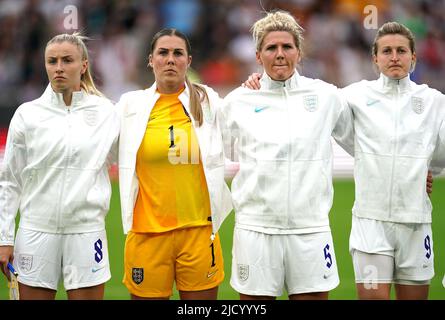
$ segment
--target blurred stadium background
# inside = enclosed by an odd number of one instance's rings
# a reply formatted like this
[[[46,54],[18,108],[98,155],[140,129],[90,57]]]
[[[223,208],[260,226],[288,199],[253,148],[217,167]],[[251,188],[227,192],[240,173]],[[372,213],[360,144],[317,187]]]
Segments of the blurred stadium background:
[[[377,10],[377,26],[391,20],[402,22],[412,30],[416,37],[418,59],[417,66],[411,78],[445,92],[445,0],[271,0],[116,0],[112,1],[100,0],[0,0],[0,159],[2,158],[9,122],[16,108],[22,103],[39,97],[47,84],[43,55],[46,42],[57,33],[80,31],[92,39],[87,43],[90,50],[90,61],[96,81],[102,91],[115,102],[124,92],[150,86],[154,78],[147,68],[147,56],[151,38],[161,27],[175,27],[187,34],[191,40],[193,60],[193,76],[218,91],[222,97],[245,80],[250,73],[261,71],[254,59],[254,47],[249,30],[254,21],[261,17],[264,11],[279,8],[292,12],[305,29],[304,56],[300,69],[302,75],[322,79],[341,87],[362,79],[375,79],[377,75],[371,65],[370,48],[376,30],[364,28],[364,7],[374,5]],[[332,299],[355,299],[352,264],[348,251],[350,216],[354,195],[352,176],[353,159],[334,143],[335,196],[331,220],[341,281],[341,285],[330,294]],[[121,283],[124,239],[121,228],[117,182],[113,182],[113,198],[107,222],[113,278],[106,287],[106,299],[128,299],[128,294]],[[433,280],[430,295],[434,299],[445,299],[445,290],[441,283],[445,268],[445,235],[442,230],[445,225],[445,180],[436,179],[432,199],[434,208],[433,221],[436,261],[436,276]],[[237,295],[229,286],[233,218],[233,214],[220,231],[224,250],[226,279],[220,289],[220,299],[238,299]],[[67,16],[73,11],[63,11],[72,6],[78,10],[78,29],[65,30]],[[6,281],[0,279],[0,299],[7,299]],[[57,298],[66,299],[62,292]]]

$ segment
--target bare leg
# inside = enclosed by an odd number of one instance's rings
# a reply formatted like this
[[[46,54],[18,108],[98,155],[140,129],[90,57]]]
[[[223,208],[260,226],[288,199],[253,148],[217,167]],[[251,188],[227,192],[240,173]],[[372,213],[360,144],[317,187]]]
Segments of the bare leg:
[[[19,289],[20,299],[23,300],[54,300],[56,295],[56,290],[38,287],[34,287],[19,283]]]
[[[396,294],[396,298],[399,300],[428,300],[429,285],[406,285],[396,284],[395,286]]]
[[[361,300],[389,300],[390,298],[390,294],[391,284],[389,283],[383,283],[373,284],[371,287],[367,287],[370,286],[368,284],[360,283],[356,283],[358,298]]]
[[[96,286],[95,286],[76,289],[70,290],[67,291],[67,295],[69,300],[103,300],[104,294],[104,290],[105,284],[101,284]]]
[[[210,289],[198,291],[179,291],[181,301],[182,300],[216,300],[217,298],[218,291],[218,287],[215,287]]]
[[[314,293],[309,293],[297,294],[289,295],[289,300],[327,300],[328,298],[329,292],[312,292]]]

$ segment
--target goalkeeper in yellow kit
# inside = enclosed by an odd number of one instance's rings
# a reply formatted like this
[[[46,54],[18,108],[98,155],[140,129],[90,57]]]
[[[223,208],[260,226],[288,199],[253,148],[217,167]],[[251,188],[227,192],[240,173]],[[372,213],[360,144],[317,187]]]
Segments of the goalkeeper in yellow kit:
[[[119,170],[121,202],[124,231],[128,233],[125,246],[125,260],[124,283],[130,292],[133,299],[167,299],[171,296],[174,281],[182,299],[216,299],[218,285],[224,280],[223,259],[217,230],[232,208],[229,190],[224,180],[224,159],[221,134],[215,116],[220,100],[218,94],[208,87],[191,83],[185,75],[191,62],[190,46],[186,36],[174,29],[163,29],[153,37],[148,63],[153,69],[156,81],[151,88],[125,93],[117,104],[121,119],[121,132],[119,146]]]

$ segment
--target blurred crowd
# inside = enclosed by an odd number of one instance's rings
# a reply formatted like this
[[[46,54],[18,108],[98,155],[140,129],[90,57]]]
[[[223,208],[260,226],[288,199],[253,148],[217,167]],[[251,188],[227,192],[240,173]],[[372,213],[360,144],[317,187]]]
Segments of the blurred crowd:
[[[255,50],[249,28],[267,10],[279,8],[292,12],[305,30],[304,55],[300,70],[306,76],[320,78],[341,87],[361,79],[375,79],[377,75],[372,67],[370,49],[376,30],[367,28],[364,22],[369,13],[363,13],[366,5],[374,5],[377,10],[377,26],[392,19],[404,23],[416,34],[418,61],[414,76],[415,80],[445,92],[445,11],[445,0],[402,0],[398,1],[380,0],[289,0],[285,1],[251,0],[94,0],[60,0],[0,0],[0,107],[15,108],[22,102],[39,97],[47,83],[43,57],[44,48],[48,40],[57,33],[80,31],[92,39],[88,42],[95,79],[101,90],[115,102],[123,92],[149,86],[153,80],[152,73],[147,68],[147,58],[151,37],[162,27],[176,27],[189,36],[192,46],[194,77],[213,87],[223,96],[242,82],[252,72],[261,70],[255,60]],[[67,30],[67,15],[74,13],[68,9],[77,8],[78,30]]]

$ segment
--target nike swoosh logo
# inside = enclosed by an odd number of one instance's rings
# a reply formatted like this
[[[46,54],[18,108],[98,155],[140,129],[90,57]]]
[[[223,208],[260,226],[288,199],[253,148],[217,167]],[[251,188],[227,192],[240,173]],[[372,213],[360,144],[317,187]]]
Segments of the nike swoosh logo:
[[[214,274],[215,275],[218,270],[217,270],[213,272],[209,272],[207,275],[207,278],[211,278]]]
[[[257,113],[260,112],[270,107],[266,106],[264,107],[257,107],[253,110]]]
[[[378,100],[369,100],[371,101],[367,101],[366,105],[369,106],[370,106],[380,101]]]
[[[93,266],[92,271],[94,273],[104,268],[106,266],[100,266],[102,267],[94,268]]]

